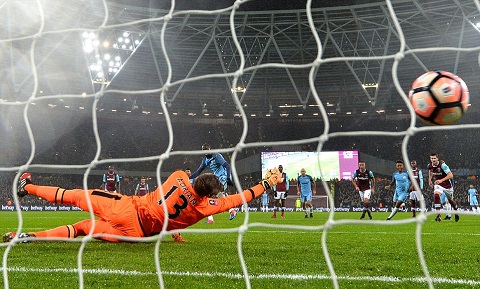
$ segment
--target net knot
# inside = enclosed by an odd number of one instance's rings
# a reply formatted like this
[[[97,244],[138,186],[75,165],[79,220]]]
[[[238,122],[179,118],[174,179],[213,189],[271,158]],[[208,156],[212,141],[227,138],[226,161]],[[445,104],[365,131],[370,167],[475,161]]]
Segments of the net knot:
[[[235,10],[239,10],[238,9],[240,6],[242,2],[241,0],[237,0],[237,2],[236,0],[233,6],[233,9]]]
[[[248,226],[246,225],[241,225],[239,228],[239,232],[241,235],[245,234],[248,229]]]
[[[239,78],[243,75],[243,70],[238,70],[234,73],[234,77]]]
[[[324,134],[320,136],[319,141],[319,142],[323,143],[327,142],[329,138],[328,139],[328,135]]]
[[[405,55],[404,54],[403,52],[399,52],[395,54],[395,60],[399,61],[403,59]]]
[[[29,165],[22,165],[21,167],[20,165],[19,172],[27,172],[29,167],[27,166]]]
[[[100,99],[103,95],[104,94],[103,90],[98,91],[100,92],[95,93],[95,99]]]
[[[411,127],[407,129],[406,132],[406,136],[413,137],[415,134],[417,129],[415,127]]]

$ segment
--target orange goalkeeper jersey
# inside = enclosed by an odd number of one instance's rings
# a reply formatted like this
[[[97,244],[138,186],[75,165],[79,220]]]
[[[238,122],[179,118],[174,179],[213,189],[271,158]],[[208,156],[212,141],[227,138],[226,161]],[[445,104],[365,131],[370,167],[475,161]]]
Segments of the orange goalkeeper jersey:
[[[242,194],[247,202],[259,196],[265,191],[264,187],[260,184],[246,190],[240,194],[230,195],[223,198],[216,199],[198,196],[189,181],[188,175],[182,171],[175,171],[162,185],[162,193],[158,187],[154,192],[137,199],[138,218],[145,236],[151,236],[157,234],[161,231],[166,218],[163,204],[162,203],[162,194],[163,193],[168,213],[168,221],[167,230],[172,230],[185,228],[198,222],[207,216],[226,211],[234,207],[242,205]]]

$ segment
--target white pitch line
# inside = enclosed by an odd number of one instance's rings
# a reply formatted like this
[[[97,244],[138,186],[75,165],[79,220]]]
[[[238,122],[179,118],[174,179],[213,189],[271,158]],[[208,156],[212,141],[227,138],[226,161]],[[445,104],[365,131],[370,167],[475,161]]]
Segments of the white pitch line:
[[[307,231],[303,231],[289,230],[291,231],[283,230],[254,230],[250,229],[245,233],[271,233],[294,234],[303,234],[322,233],[324,230]],[[371,235],[374,234],[402,235],[414,235],[415,233],[414,231],[408,232],[401,232],[379,231],[363,231],[361,232],[355,232],[356,235],[361,234]],[[443,232],[437,232],[433,233],[427,232],[422,232],[422,235],[450,235],[473,236],[480,236],[480,233],[471,233],[467,234],[463,233]],[[352,231],[328,231],[328,234],[352,234]]]
[[[360,281],[395,282],[400,283],[407,282],[426,283],[426,277],[412,277],[408,278],[387,276],[337,276],[337,280]],[[330,280],[332,276],[317,274],[249,274],[250,279],[276,279],[299,280]],[[242,279],[244,278],[242,274],[236,274],[216,272],[191,272],[165,271],[161,274],[172,276],[182,276],[205,277],[209,278],[214,277],[222,277],[230,279]],[[83,273],[89,274],[106,275],[113,275],[150,276],[157,274],[154,272],[144,272],[133,270],[134,271],[103,269],[84,269]],[[17,267],[9,267],[8,272],[21,272],[26,273],[30,272],[41,273],[78,273],[78,269],[58,268],[54,269]],[[480,281],[459,279],[437,278],[432,278],[434,283],[439,283],[465,285],[476,286],[480,285]]]

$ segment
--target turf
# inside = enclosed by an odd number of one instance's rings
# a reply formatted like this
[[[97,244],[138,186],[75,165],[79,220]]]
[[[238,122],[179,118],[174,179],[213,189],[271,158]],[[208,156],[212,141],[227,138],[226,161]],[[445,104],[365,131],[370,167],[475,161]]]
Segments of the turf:
[[[182,233],[187,243],[174,243],[169,236],[165,237],[159,246],[159,259],[162,273],[161,281],[156,273],[155,251],[156,243],[108,243],[95,240],[87,243],[81,255],[82,275],[84,288],[159,288],[159,282],[163,282],[165,288],[246,288],[246,283],[237,249],[237,244],[241,235],[241,248],[250,279],[251,288],[333,288],[332,282],[321,243],[323,231],[319,229],[327,221],[328,213],[316,213],[313,219],[305,219],[302,213],[287,213],[285,218],[270,219],[271,213],[258,213],[249,214],[248,228],[242,226],[245,215],[241,213],[232,221],[228,221],[228,213],[216,215],[214,225],[207,225],[201,222],[191,228],[210,230],[205,234],[187,231]],[[415,238],[416,223],[403,224],[384,222],[388,213],[373,213],[374,220],[358,223],[359,213],[335,213],[335,221],[353,220],[354,224],[339,223],[331,227],[325,236],[330,257],[341,288],[428,288],[417,253]],[[434,222],[434,215],[429,215],[422,227],[422,247],[430,275],[433,279],[435,288],[480,288],[480,277],[478,273],[480,254],[479,216],[463,215],[458,223],[451,221]],[[9,288],[72,288],[79,287],[80,278],[77,269],[77,256],[82,242],[65,242],[58,241],[24,243],[13,245],[7,257]],[[89,217],[85,212],[24,212],[24,231],[48,229],[60,225],[73,223]],[[2,233],[16,230],[18,222],[16,213],[0,212]],[[212,229],[247,228],[245,235],[234,232],[213,232]],[[410,213],[400,213],[395,216],[396,221],[410,219]],[[293,227],[263,227],[257,225],[288,225]],[[0,249],[5,259],[6,243]]]

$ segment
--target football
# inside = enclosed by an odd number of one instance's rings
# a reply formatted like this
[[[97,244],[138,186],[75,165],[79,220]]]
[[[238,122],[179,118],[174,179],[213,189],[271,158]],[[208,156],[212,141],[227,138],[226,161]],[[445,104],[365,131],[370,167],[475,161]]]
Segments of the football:
[[[430,124],[441,125],[447,125],[455,122],[462,117],[469,105],[469,91],[464,81],[459,77],[449,72],[443,71],[429,71],[420,76],[413,82],[412,87],[409,93],[409,99],[417,116],[422,120]]]

